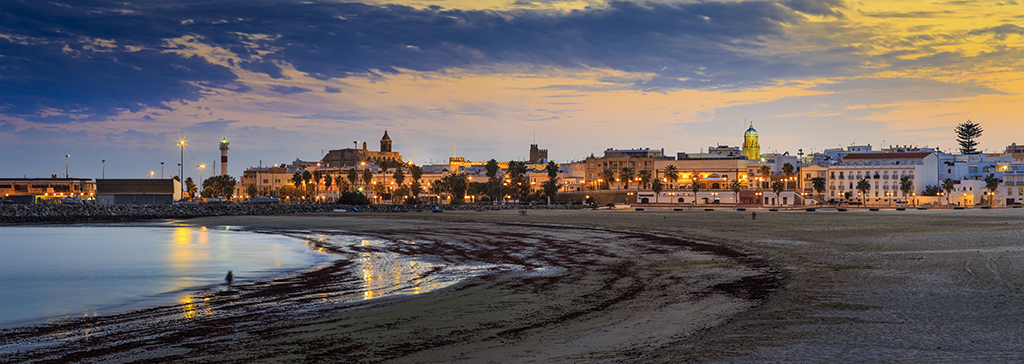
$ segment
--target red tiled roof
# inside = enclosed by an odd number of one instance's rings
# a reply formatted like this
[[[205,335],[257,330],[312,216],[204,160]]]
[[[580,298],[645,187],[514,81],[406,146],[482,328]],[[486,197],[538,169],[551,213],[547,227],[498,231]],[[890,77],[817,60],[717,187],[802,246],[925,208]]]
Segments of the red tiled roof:
[[[885,160],[898,159],[902,160],[911,159],[921,159],[933,153],[931,152],[903,152],[899,153],[851,153],[842,158],[844,161],[853,159],[860,160],[880,160],[887,159]]]

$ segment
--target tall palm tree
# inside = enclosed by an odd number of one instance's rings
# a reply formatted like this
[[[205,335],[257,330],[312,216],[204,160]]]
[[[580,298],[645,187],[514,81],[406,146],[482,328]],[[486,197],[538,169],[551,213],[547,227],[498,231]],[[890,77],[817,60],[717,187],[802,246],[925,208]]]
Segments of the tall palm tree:
[[[697,193],[699,192],[700,188],[700,178],[699,174],[695,173],[693,173],[691,179],[691,183],[690,187],[694,195],[694,200],[693,204],[695,205],[697,201]]]
[[[780,200],[780,193],[784,191],[786,189],[785,188],[784,184],[780,181],[776,181],[772,183],[771,187],[772,191],[776,194],[776,204],[778,204]]]
[[[955,181],[948,177],[941,182],[941,189],[945,191],[946,201],[947,199],[947,205],[951,204],[950,203],[949,197],[951,193],[955,187]]]
[[[990,206],[994,205],[994,201],[995,193],[999,186],[1002,181],[1001,179],[995,177],[994,174],[991,174],[984,179],[986,185],[986,189],[988,189],[990,193],[989,202]]]
[[[826,187],[826,179],[823,177],[816,177],[812,179],[812,187],[819,195],[818,201],[820,204],[822,199],[822,194]]]
[[[628,167],[622,167],[619,172],[619,178],[621,182],[624,189],[628,190],[630,180],[635,176],[635,172],[632,168]]]
[[[771,168],[768,165],[764,164],[766,165],[762,165],[759,169],[761,175],[764,179],[764,182],[767,183],[770,179]],[[760,189],[763,186],[759,186]]]
[[[323,174],[321,171],[317,170],[312,173],[312,179],[311,179],[313,182],[315,187],[315,191],[314,196],[318,196],[319,194],[319,186],[323,176]]]
[[[903,193],[903,197],[906,198],[913,190],[913,182],[909,176],[904,176],[900,178],[899,188]]]
[[[640,170],[638,173],[638,177],[640,180],[640,185],[645,188],[650,185],[648,184],[650,183],[652,178],[651,172],[652,171],[644,169],[646,170]]]
[[[730,188],[734,193],[734,204],[738,205],[738,192],[740,192],[742,188],[742,186],[739,180],[735,180],[730,184]]]
[[[303,181],[302,175],[300,172],[296,172],[292,175],[291,180],[292,184],[297,188],[301,185]]]
[[[613,170],[609,169],[605,169],[600,173],[600,177],[604,182],[607,189],[610,189],[611,183],[611,181],[615,179],[615,173]]]
[[[861,193],[862,199],[862,205],[866,206],[866,200],[868,196],[868,191],[871,187],[870,182],[865,179],[862,179],[857,182],[856,189]]]
[[[679,178],[679,173],[678,168],[674,165],[669,165],[665,167],[664,172],[666,179],[672,183],[669,185],[669,189],[674,188],[674,184],[678,182]]]
[[[663,183],[660,181],[662,180],[654,179],[651,184],[651,188],[655,195],[655,203],[658,203],[658,198],[663,189]]]
[[[362,174],[362,180],[364,184],[365,185],[369,186],[373,180],[374,175],[372,171],[368,168],[367,169],[363,169]]]
[[[403,187],[404,183],[405,177],[404,173],[401,168],[396,168],[396,170],[393,174],[393,176],[392,176],[399,188]]]
[[[789,185],[789,179],[796,173],[795,168],[792,164],[788,163],[784,163],[782,170],[783,173],[786,177],[787,182],[785,183],[787,184],[786,188],[789,188],[788,183]]]
[[[322,176],[324,177],[323,181],[325,189],[325,194],[329,195],[330,187],[331,187],[333,182],[333,178],[329,175],[324,174],[326,175]]]
[[[352,168],[348,170],[347,174],[347,178],[349,182],[353,187],[354,188],[358,189],[358,172],[356,168]]]

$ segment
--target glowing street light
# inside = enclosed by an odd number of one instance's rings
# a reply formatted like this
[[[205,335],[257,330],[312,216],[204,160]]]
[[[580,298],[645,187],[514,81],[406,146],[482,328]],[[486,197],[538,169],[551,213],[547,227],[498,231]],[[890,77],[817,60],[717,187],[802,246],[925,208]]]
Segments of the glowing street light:
[[[66,175],[65,173],[66,178],[69,178],[68,169],[68,163],[70,155],[68,154],[69,155],[65,155],[66,159]]]
[[[178,143],[180,150],[180,156],[181,160],[179,164],[179,180],[181,188],[181,195],[183,199],[185,195],[184,185],[183,166],[183,149],[186,144],[186,140],[182,139],[179,139]]]

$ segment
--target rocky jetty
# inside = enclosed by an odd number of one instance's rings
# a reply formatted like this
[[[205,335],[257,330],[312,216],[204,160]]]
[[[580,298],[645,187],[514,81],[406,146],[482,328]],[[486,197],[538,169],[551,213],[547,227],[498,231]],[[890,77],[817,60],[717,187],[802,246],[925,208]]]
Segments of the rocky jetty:
[[[170,205],[107,205],[85,204],[81,205],[63,204],[41,205],[0,205],[0,224],[37,223],[72,223],[96,221],[131,221],[165,219],[182,219],[209,216],[240,215],[276,215],[331,212],[338,209],[343,209],[350,212],[430,212],[436,205],[397,205],[381,204],[365,206],[356,206],[326,203],[277,204],[219,203],[213,204]],[[532,209],[581,209],[585,205],[470,205],[439,205],[444,210],[471,210]]]

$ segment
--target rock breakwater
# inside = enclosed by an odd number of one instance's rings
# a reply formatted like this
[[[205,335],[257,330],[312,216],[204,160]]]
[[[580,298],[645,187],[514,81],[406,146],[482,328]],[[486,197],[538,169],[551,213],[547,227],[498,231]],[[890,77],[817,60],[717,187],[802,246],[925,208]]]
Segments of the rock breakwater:
[[[260,204],[225,203],[219,204],[173,205],[98,205],[94,204],[74,205],[57,204],[53,205],[0,205],[0,224],[37,223],[71,223],[95,221],[131,221],[165,219],[182,219],[209,216],[242,215],[276,215],[331,212],[337,209],[343,209],[350,212],[357,210],[361,212],[409,212],[430,211],[436,205],[393,205],[381,204],[366,206],[358,206],[324,203],[282,204]],[[508,205],[504,206],[492,205],[440,205],[443,210],[471,210],[532,209],[581,209],[584,205]]]

